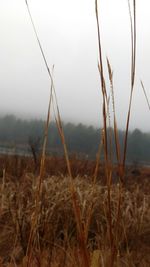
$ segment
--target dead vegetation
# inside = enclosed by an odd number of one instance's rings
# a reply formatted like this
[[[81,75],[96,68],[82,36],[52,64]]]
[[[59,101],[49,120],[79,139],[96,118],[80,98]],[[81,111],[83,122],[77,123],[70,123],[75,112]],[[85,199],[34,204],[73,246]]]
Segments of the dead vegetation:
[[[113,81],[113,73],[109,59],[104,62],[101,41],[100,13],[97,0],[95,0],[95,8],[98,38],[99,57],[98,68],[100,79],[100,89],[102,94],[103,128],[101,134],[101,139],[95,163],[84,162],[80,161],[75,166],[74,159],[70,159],[67,147],[60,113],[53,78],[54,66],[50,71],[30,10],[27,0],[25,0],[26,5],[39,49],[44,61],[50,81],[50,95],[44,137],[42,153],[40,159],[33,160],[16,157],[7,158],[7,163],[2,158],[0,192],[0,248],[1,266],[17,266],[28,267],[33,266],[50,267],[70,267],[112,267],[133,266],[146,267],[150,266],[150,227],[149,223],[150,213],[149,181],[148,176],[144,176],[138,171],[126,172],[126,156],[129,126],[135,80],[136,60],[136,1],[128,1],[131,30],[131,79],[130,95],[123,146],[123,155],[121,155],[115,109]],[[64,159],[58,161],[46,158],[46,148],[49,124],[51,120],[51,111],[53,111],[56,123],[64,151]],[[113,131],[115,138],[117,165],[113,165],[111,148],[112,134],[108,130],[111,123],[109,111],[110,99],[111,94],[113,110]],[[111,93],[106,86],[104,68],[105,62],[108,70]],[[101,152],[102,148],[104,153],[104,162],[100,166]],[[32,172],[36,160],[36,169]]]
[[[82,266],[82,258],[77,254],[81,252],[78,241],[78,234],[73,209],[69,185],[67,177],[61,176],[49,176],[42,181],[42,187],[40,202],[40,212],[38,215],[38,223],[34,233],[35,235],[32,258],[29,266]],[[6,175],[1,179],[0,192],[1,205],[0,220],[0,253],[1,261],[6,264],[23,264],[19,266],[27,266],[26,259],[26,255],[35,206],[35,200],[37,179],[34,175],[25,173],[20,179]],[[149,180],[143,178],[143,186],[134,182],[134,177],[129,178],[133,180],[128,189],[122,188],[121,194],[122,196],[122,210],[117,232],[114,226],[115,236],[114,245],[117,252],[117,257],[113,266],[148,266],[150,247],[150,227],[149,223],[150,213],[150,197],[148,191],[143,190],[149,186]],[[90,214],[90,224],[87,233],[87,245],[89,256],[92,260],[92,255],[96,255],[100,257],[100,261],[109,261],[109,256],[108,207],[107,187],[98,182],[94,186],[91,178],[78,176],[73,180],[76,188],[78,202],[81,210],[82,222],[85,226]],[[118,195],[120,190],[118,183],[111,186],[111,198],[112,224],[116,226]],[[78,256],[78,264],[76,260],[75,252]],[[41,255],[44,255],[44,264]],[[102,266],[99,262],[99,265],[91,265],[94,266]],[[105,266],[109,266],[109,262],[103,266]],[[39,259],[40,265],[36,263]],[[55,256],[58,252],[58,257]],[[64,262],[62,264],[62,257]]]

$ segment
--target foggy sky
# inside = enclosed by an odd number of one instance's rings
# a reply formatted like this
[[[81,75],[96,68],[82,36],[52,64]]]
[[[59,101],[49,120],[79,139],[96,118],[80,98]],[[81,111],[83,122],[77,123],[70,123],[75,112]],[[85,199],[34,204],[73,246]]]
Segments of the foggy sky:
[[[98,60],[98,53],[97,34],[95,14],[95,0],[28,0],[29,4],[40,39],[50,68],[55,64],[54,79],[59,105],[63,120],[91,124],[95,126],[102,126],[102,100],[98,70],[97,66]],[[5,114],[12,113],[19,117],[45,118],[47,110],[50,86],[50,82],[29,18],[24,0],[1,0],[0,5],[0,32],[1,36],[0,47],[0,57],[1,61],[0,76],[0,114]],[[106,73],[106,56],[109,58],[114,72],[114,82],[115,98],[118,124],[120,128],[125,128],[128,106],[130,90],[130,59],[131,55],[130,26],[127,0],[101,0],[99,5],[102,43],[105,67]],[[131,115],[130,128],[139,128],[143,130],[150,131],[150,122],[149,124],[150,113],[142,90],[140,84],[140,80],[142,79],[146,89],[148,97],[150,98],[150,77],[149,73],[150,63],[150,55],[149,51],[150,43],[150,15],[149,17],[150,3],[146,0],[137,0],[137,58],[136,81],[134,92],[132,111]],[[106,75],[107,84],[109,92],[108,74]]]

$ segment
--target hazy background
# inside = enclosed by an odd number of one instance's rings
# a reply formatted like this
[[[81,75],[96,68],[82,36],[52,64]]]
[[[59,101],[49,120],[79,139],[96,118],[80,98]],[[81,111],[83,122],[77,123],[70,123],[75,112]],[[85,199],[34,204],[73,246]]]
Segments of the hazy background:
[[[95,0],[30,0],[29,3],[39,36],[41,41],[50,67],[55,63],[55,68],[54,77],[58,100],[63,120],[67,121],[87,123],[96,126],[102,125],[101,112],[101,93],[99,83],[99,78],[97,66],[98,58],[97,35],[95,13]],[[12,113],[19,117],[46,118],[50,83],[35,37],[29,18],[24,0],[0,0],[0,57],[1,61],[0,76],[0,115]],[[117,115],[119,127],[124,128],[125,124],[129,98],[130,88],[130,26],[127,0],[100,0],[100,14],[102,34],[102,46],[105,56],[108,56],[114,71],[114,80],[116,103]],[[146,88],[148,97],[150,97],[150,91],[149,87],[150,81],[149,75],[150,59],[149,46],[150,48],[150,15],[149,17],[150,3],[146,0],[137,0],[137,61],[136,84],[134,94],[130,127],[132,129],[137,127],[146,131],[150,131],[150,126],[149,119],[150,115],[143,92],[140,85],[140,79],[142,79]]]

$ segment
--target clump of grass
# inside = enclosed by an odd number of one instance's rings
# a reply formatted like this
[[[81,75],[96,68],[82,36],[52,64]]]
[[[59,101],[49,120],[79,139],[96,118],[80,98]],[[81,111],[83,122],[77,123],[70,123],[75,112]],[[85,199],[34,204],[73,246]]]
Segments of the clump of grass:
[[[76,221],[72,205],[72,198],[70,194],[70,188],[67,177],[58,177],[52,176],[43,180],[41,186],[40,211],[37,222],[38,238],[32,248],[33,252],[31,261],[36,261],[36,257],[40,257],[41,262],[44,254],[47,262],[49,260],[53,266],[52,262],[59,262],[59,266],[68,266],[70,261],[73,266],[83,266],[80,248],[78,245],[78,231],[76,227]],[[5,187],[1,184],[2,189],[1,198],[3,193],[3,209],[0,215],[0,226],[1,230],[0,239],[0,255],[3,260],[21,262],[26,255],[26,251],[28,244],[28,240],[32,226],[33,214],[35,207],[36,183],[36,177],[30,174],[26,175],[19,181],[13,182],[11,178],[6,177]],[[145,239],[145,248],[148,241],[149,230],[150,202],[150,198],[148,193],[144,192],[143,188],[134,183],[129,188],[122,191],[122,216],[119,222],[117,234],[114,238],[114,242],[118,248],[120,262],[127,261],[127,252],[132,263],[132,253],[140,253],[141,242]],[[93,186],[92,180],[81,177],[77,177],[74,181],[77,191],[78,203],[80,207],[83,221],[88,217],[88,207],[92,204],[91,222],[88,229],[87,242],[87,246],[89,253],[89,258],[96,249],[101,252],[101,260],[110,261],[109,244],[108,209],[107,186],[103,186],[98,182]],[[111,192],[112,226],[116,224],[116,217],[118,197],[118,189],[116,185],[112,185]],[[74,252],[79,255],[79,264],[76,263]],[[55,261],[55,252],[59,253],[58,257]],[[64,258],[64,265],[61,265],[62,258]],[[40,266],[45,266],[42,262]],[[116,264],[116,258],[113,263]],[[108,251],[106,257],[105,252]]]

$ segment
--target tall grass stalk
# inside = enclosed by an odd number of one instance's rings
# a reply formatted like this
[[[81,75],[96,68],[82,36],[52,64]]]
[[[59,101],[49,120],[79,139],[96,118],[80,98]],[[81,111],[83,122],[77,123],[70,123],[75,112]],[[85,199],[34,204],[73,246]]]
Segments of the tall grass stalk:
[[[119,224],[121,217],[121,212],[122,194],[122,189],[123,175],[121,163],[121,155],[119,139],[118,134],[118,130],[116,117],[115,102],[114,92],[113,77],[113,73],[109,59],[107,57],[107,65],[109,77],[111,93],[112,101],[113,114],[114,128],[114,135],[116,151],[117,163],[119,177],[118,192],[118,197],[116,213],[116,223],[114,229],[114,233],[116,237],[118,233]]]
[[[89,258],[87,248],[86,249],[87,236],[88,222],[87,224],[83,223],[82,219],[81,210],[79,206],[77,198],[77,194],[76,189],[73,182],[73,177],[71,171],[70,164],[67,147],[66,143],[61,119],[59,109],[57,101],[56,103],[57,110],[57,114],[56,116],[55,106],[53,105],[54,112],[56,124],[58,128],[62,143],[64,148],[64,152],[67,164],[69,176],[70,178],[70,190],[72,198],[74,212],[77,226],[78,237],[80,246],[81,253],[83,257],[83,266],[88,267],[89,265]]]
[[[98,148],[98,151],[96,155],[96,163],[94,173],[93,180],[93,184],[95,184],[97,179],[98,173],[100,162],[101,153],[103,144],[103,137],[104,139],[103,134],[103,128],[100,133],[100,138],[99,136],[100,140]]]
[[[98,40],[99,56],[99,63],[98,65],[100,77],[101,87],[103,102],[103,117],[104,137],[104,145],[105,165],[105,172],[107,183],[107,200],[108,208],[107,217],[108,221],[109,237],[110,242],[111,254],[110,267],[113,266],[114,262],[114,239],[112,225],[112,217],[111,198],[111,186],[112,174],[112,170],[110,167],[108,153],[108,141],[107,122],[107,108],[108,100],[107,96],[106,87],[103,69],[102,46],[101,43],[100,20],[99,19],[98,4],[98,0],[95,0],[95,8],[97,27]]]
[[[98,1],[96,0],[95,1],[95,9],[96,17],[97,27],[98,39],[99,57],[98,70],[99,68],[100,78],[101,86],[103,101],[103,118],[104,136],[104,147],[105,159],[106,165],[108,162],[108,148],[107,131],[107,104],[106,106],[107,99],[107,95],[105,83],[103,71],[103,65],[102,52],[101,39],[101,35],[99,21],[98,5]]]
[[[119,175],[121,178],[121,169],[120,171],[121,165],[121,159],[120,146],[118,134],[118,130],[117,123],[116,114],[115,103],[114,90],[113,77],[113,73],[109,59],[107,57],[107,65],[109,77],[111,93],[112,102],[113,114],[113,118],[114,126],[113,124],[114,130],[115,144],[116,150],[116,154],[117,160],[119,171]]]
[[[43,58],[48,74],[50,78],[51,83],[50,92],[50,97],[48,107],[47,118],[45,128],[43,145],[42,152],[40,168],[40,171],[38,179],[36,195],[35,201],[36,201],[35,211],[33,215],[33,224],[32,224],[29,238],[27,250],[27,255],[29,255],[28,262],[28,266],[30,266],[30,264],[32,245],[34,237],[38,219],[40,208],[39,204],[40,202],[40,195],[42,182],[44,169],[45,164],[45,160],[46,148],[48,136],[48,130],[50,118],[50,114],[52,99],[53,81],[52,75],[49,68],[44,52],[39,38],[37,33],[35,25],[32,17],[28,3],[28,1],[26,0],[26,4],[28,12],[31,22],[36,38],[37,41]]]
[[[141,84],[145,97],[149,110],[150,110],[150,102],[147,95],[145,88],[145,87],[142,81],[141,80]]]
[[[44,165],[45,163],[45,154],[48,135],[48,130],[50,114],[51,104],[52,102],[54,108],[54,101],[55,99],[57,113],[55,113],[55,118],[56,122],[59,132],[63,146],[68,170],[68,172],[70,179],[70,190],[72,198],[73,207],[77,226],[78,237],[79,239],[81,253],[83,261],[83,265],[84,267],[88,267],[89,265],[89,259],[87,250],[86,245],[85,230],[83,226],[80,207],[79,206],[77,198],[76,190],[74,185],[73,180],[69,158],[67,147],[64,134],[58,103],[52,75],[47,62],[41,43],[37,33],[37,31],[33,20],[27,0],[25,0],[25,1],[29,15],[36,37],[45,65],[50,79],[51,85],[50,97],[49,104],[48,108],[47,121],[45,129],[45,134],[42,153],[40,172],[40,176],[39,178],[37,199],[39,200],[40,198],[40,191],[42,182]],[[27,251],[31,256],[31,245],[33,241],[34,236],[33,232],[35,228],[37,219],[38,218],[38,214],[36,211],[36,217],[35,215],[33,226],[31,230],[28,247]],[[29,257],[28,264],[29,267],[31,257]],[[36,210],[39,211],[38,207]]]
[[[130,0],[128,0],[128,5],[130,20],[131,39],[131,86],[129,104],[127,117],[126,126],[124,143],[123,160],[122,165],[123,169],[123,173],[125,171],[125,167],[127,150],[127,144],[128,136],[129,126],[131,111],[132,102],[134,87],[135,79],[136,61],[136,0],[132,0],[133,2],[133,15],[132,17],[131,9]]]

